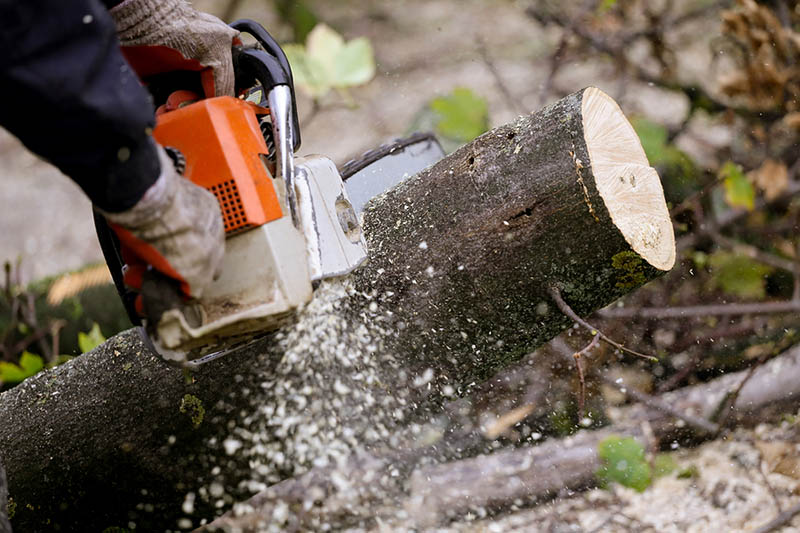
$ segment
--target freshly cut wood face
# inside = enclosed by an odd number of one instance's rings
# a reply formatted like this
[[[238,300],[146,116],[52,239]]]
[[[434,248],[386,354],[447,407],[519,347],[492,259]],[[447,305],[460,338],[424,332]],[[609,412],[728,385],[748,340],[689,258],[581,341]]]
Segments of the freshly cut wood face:
[[[598,88],[590,87],[583,92],[582,109],[584,136],[597,189],[604,202],[612,220],[634,251],[656,268],[663,270],[671,269],[675,261],[675,239],[659,176],[649,164],[637,134],[615,101]]]

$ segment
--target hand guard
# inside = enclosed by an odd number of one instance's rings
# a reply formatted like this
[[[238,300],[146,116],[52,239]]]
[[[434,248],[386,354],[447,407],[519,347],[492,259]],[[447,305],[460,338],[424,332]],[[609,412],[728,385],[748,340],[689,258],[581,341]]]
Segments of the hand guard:
[[[239,33],[214,16],[197,11],[183,0],[126,0],[110,10],[125,57],[140,77],[145,78],[151,75],[181,70],[197,71],[201,72],[201,80],[206,97],[228,95],[234,95],[234,75],[230,48]]]

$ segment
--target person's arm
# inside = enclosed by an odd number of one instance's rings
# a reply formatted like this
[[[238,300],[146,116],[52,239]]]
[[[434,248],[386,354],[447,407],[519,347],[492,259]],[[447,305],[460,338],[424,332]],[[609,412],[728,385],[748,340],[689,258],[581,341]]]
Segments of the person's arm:
[[[224,251],[224,237],[218,203],[212,194],[179,177],[163,151],[150,136],[154,125],[153,108],[149,94],[122,55],[117,37],[117,26],[100,0],[0,0],[0,45],[4,51],[0,56],[0,124],[21,140],[30,150],[51,162],[80,186],[98,209],[119,229],[121,237],[140,260],[177,279],[187,294],[198,296],[213,277]],[[230,56],[231,39],[229,33],[222,45]]]

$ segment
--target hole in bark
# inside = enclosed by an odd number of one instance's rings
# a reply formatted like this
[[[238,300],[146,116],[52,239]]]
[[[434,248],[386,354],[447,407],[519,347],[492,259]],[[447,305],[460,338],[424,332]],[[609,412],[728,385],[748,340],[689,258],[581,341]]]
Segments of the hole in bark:
[[[529,207],[522,211],[512,216],[511,216],[509,220],[514,220],[523,217],[528,217],[532,216],[533,212],[533,208]]]
[[[512,131],[507,134],[507,139],[510,140],[514,139],[516,135],[515,132]]]
[[[468,163],[471,167],[475,162],[475,158],[474,156],[470,156],[468,160]]]

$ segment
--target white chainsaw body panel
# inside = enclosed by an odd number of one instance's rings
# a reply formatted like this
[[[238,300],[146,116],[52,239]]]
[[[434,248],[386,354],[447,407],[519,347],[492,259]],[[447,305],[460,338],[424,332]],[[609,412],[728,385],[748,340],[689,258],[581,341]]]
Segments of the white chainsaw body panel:
[[[284,214],[282,218],[226,239],[226,247],[221,276],[209,286],[203,296],[196,304],[200,309],[203,324],[193,327],[180,310],[168,310],[162,317],[157,328],[157,349],[168,359],[171,353],[176,360],[185,360],[186,352],[203,347],[224,344],[225,339],[235,339],[251,333],[267,331],[278,327],[285,318],[311,299],[312,291],[304,237],[293,225],[290,216]]]
[[[172,309],[161,315],[154,344],[164,358],[180,362],[186,361],[188,352],[196,352],[194,356],[203,356],[202,350],[212,346],[218,349],[252,335],[276,328],[312,297],[312,281],[347,274],[366,260],[367,250],[360,226],[338,171],[332,161],[320,155],[297,159],[295,186],[298,201],[300,228],[294,227],[286,201],[285,189],[282,180],[273,181],[285,211],[282,218],[227,238],[221,274],[206,290],[202,298],[192,304],[191,313],[202,323],[193,325],[182,310]]]
[[[367,247],[358,219],[338,170],[331,160],[322,156],[311,156],[296,159],[295,185],[299,214],[299,219],[305,238],[311,281],[344,275],[352,271],[367,259]]]

